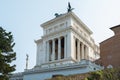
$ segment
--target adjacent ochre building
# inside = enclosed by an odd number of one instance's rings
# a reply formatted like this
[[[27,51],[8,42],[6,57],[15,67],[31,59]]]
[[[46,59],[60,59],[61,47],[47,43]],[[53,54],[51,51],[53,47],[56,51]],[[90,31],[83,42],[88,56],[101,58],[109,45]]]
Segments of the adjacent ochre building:
[[[104,41],[100,43],[100,54],[101,52],[100,56],[101,58],[100,61],[102,62],[100,62],[103,66],[108,67],[120,67],[120,25],[116,25],[118,26],[115,26],[111,28],[110,29],[116,34],[110,38],[109,38]]]
[[[70,11],[70,12],[61,15],[57,14],[56,14],[57,16],[53,19],[42,24],[41,26],[43,29],[44,34],[43,35],[41,38],[41,39],[35,41],[35,42],[37,46],[37,56],[36,63],[35,67],[31,69],[27,69],[23,72],[21,73],[17,73],[11,76],[10,80],[44,80],[48,78],[50,78],[54,75],[67,75],[84,73],[96,70],[102,69],[101,66],[95,64],[90,61],[92,61],[97,60],[95,59],[99,58],[99,48],[94,42],[94,41],[91,36],[92,32],[74,13]]]

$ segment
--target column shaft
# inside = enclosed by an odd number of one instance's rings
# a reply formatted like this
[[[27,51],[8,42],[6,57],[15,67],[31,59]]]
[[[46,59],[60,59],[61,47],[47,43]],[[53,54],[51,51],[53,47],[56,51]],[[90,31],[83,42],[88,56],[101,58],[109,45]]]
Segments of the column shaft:
[[[88,57],[88,53],[89,55],[88,51],[88,47],[86,45],[86,59],[89,60]]]
[[[55,40],[53,38],[52,43],[52,59],[54,62],[55,58]]]
[[[58,60],[61,59],[61,38],[58,38]]]
[[[74,38],[74,44],[73,42],[74,46],[74,60],[76,57],[76,38]]]
[[[87,53],[88,55],[87,50],[87,46],[85,44],[84,49],[84,58],[87,59]]]
[[[86,59],[86,45],[84,45],[84,59]]]
[[[77,54],[76,57],[77,55],[77,60],[80,61],[80,41],[78,39],[77,44]]]
[[[47,52],[46,57],[48,63],[49,60],[49,41],[45,42],[47,43]]]
[[[80,61],[82,58],[82,43],[80,41]]]
[[[84,44],[82,42],[82,59],[84,59]]]
[[[67,41],[67,36],[65,34],[64,39],[64,58],[68,57],[67,56],[67,49],[66,51],[67,46],[66,48],[67,44],[66,45]]]

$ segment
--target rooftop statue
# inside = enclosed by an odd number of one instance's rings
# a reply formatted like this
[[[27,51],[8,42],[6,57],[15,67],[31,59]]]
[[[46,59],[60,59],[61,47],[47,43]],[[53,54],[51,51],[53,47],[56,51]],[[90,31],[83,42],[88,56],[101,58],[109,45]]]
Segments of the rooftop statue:
[[[26,54],[26,69],[28,69],[28,60],[29,56],[30,55]]]
[[[68,12],[71,12],[74,8],[71,7],[70,2],[68,2]]]
[[[68,5],[67,12],[71,12],[74,8],[71,7],[70,2],[68,2]],[[58,17],[64,14],[60,14],[56,13],[54,15],[56,16],[54,17]]]

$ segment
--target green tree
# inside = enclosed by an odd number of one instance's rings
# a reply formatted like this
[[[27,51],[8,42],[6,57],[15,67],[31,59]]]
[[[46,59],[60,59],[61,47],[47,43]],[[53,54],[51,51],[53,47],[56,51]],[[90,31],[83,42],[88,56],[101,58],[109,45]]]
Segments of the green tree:
[[[4,30],[1,26],[0,29],[0,80],[8,80],[8,76],[11,72],[15,71],[15,65],[11,65],[11,62],[15,60],[16,58],[16,54],[13,49],[13,48],[15,44],[13,41],[14,41],[13,38],[13,34],[12,36],[11,32],[6,32],[6,30]]]

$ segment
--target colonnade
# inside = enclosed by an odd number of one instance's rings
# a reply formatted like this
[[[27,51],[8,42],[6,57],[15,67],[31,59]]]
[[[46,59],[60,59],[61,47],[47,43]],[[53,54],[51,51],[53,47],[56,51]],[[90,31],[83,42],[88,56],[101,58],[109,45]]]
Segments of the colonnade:
[[[48,62],[51,61],[63,59],[67,57],[67,48],[67,44],[70,44],[68,43],[67,42],[67,36],[60,36],[62,37],[55,38],[51,40],[48,40],[46,43],[46,59]],[[70,48],[74,50],[74,53],[68,53],[69,54],[74,54],[74,58],[78,61],[80,61],[82,59],[88,59],[88,52],[89,54],[88,48],[85,44],[76,38],[72,38],[74,39],[73,42],[74,46]]]
[[[47,45],[46,49],[47,48],[46,52],[47,50],[46,54],[47,52],[47,61],[52,61],[56,60],[63,59],[66,57],[67,49],[66,51],[67,46],[66,48],[67,44],[67,38],[66,37],[68,36],[61,36],[61,37],[50,40],[46,42],[46,47]]]
[[[88,48],[85,44],[76,38],[74,38],[74,47],[75,59],[79,61],[82,59],[88,59],[88,52],[89,54]]]

